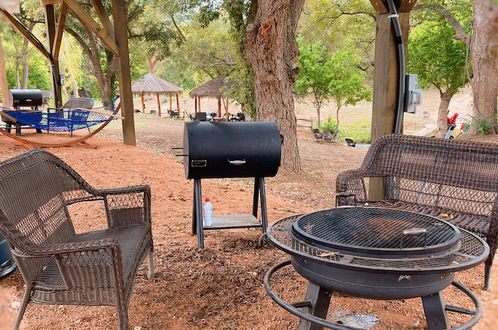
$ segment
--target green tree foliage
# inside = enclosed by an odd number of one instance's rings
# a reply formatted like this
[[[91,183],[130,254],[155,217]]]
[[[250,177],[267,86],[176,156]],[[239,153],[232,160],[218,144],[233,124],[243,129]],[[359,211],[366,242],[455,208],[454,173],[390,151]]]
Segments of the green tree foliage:
[[[300,48],[300,55],[297,62],[297,65],[300,71],[299,77],[295,84],[296,94],[301,97],[309,95],[313,96],[313,103],[317,112],[317,127],[321,126],[321,118],[320,113],[323,103],[332,97],[332,83],[334,80],[332,57],[328,53],[327,49],[322,45],[319,40],[309,45],[304,45],[302,39],[299,40]]]
[[[451,99],[460,89],[468,83],[469,79],[467,73],[468,67],[466,61],[466,48],[465,44],[453,38],[454,31],[450,25],[443,19],[436,17],[436,20],[427,20],[412,30],[409,43],[409,56],[408,69],[410,72],[418,74],[420,85],[425,88],[433,86],[439,90],[441,99],[438,114],[438,135],[442,136],[446,130],[446,117]]]
[[[300,39],[300,48],[301,54],[297,63],[300,70],[300,74],[295,86],[297,94],[302,97],[308,95],[312,95],[314,105],[317,111],[318,119],[318,127],[320,127],[320,110],[324,102],[333,97],[336,102],[336,128],[334,132],[335,137],[339,131],[339,111],[345,105],[353,105],[362,100],[369,100],[371,96],[371,91],[365,84],[366,73],[359,68],[361,61],[360,56],[355,52],[351,46],[351,41],[347,40],[342,47],[330,55],[325,47],[318,41],[306,46]]]

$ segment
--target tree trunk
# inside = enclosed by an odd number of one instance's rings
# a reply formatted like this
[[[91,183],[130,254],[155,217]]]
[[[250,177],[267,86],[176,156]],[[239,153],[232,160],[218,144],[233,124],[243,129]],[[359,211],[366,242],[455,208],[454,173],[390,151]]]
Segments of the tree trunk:
[[[475,0],[474,5],[473,28],[473,35],[471,41],[471,52],[473,75],[473,80],[472,84],[474,101],[474,115],[490,120],[494,125],[496,122],[497,101],[498,93],[498,53],[493,53],[493,43],[497,42],[496,23],[498,20],[498,6],[494,0]]]
[[[336,110],[336,129],[334,133],[333,134],[334,140],[337,136],[339,131],[339,112],[341,108],[339,105]]]
[[[7,73],[5,63],[5,56],[2,39],[3,41],[3,36],[0,35],[0,91],[2,95],[2,102],[3,106],[9,107],[13,105],[10,102],[9,91],[7,77]]]
[[[448,111],[449,105],[451,100],[454,95],[453,93],[446,91],[448,92],[444,92],[440,93],[440,102],[438,111],[437,128],[436,137],[440,138],[444,137],[447,131],[447,123]]]
[[[254,69],[255,77],[255,92],[257,119],[276,121],[284,138],[282,154],[282,163],[284,168],[297,172],[301,170],[299,153],[297,140],[296,121],[293,92],[293,85],[297,76],[297,70],[293,70],[295,61],[298,55],[298,47],[295,39],[297,26],[305,0],[258,0],[256,17],[253,23],[249,24],[247,28],[244,47],[246,56]]]

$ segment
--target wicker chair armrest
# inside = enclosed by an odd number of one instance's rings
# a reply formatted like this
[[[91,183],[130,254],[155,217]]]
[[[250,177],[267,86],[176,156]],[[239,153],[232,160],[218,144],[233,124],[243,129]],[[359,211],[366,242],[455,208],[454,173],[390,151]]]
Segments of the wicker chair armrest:
[[[19,256],[24,257],[46,257],[60,255],[58,254],[76,253],[88,251],[96,251],[104,249],[109,249],[114,250],[119,248],[118,240],[114,239],[104,239],[100,240],[89,241],[75,242],[71,242],[52,244],[45,244],[41,245],[31,246],[27,248],[26,253],[22,253],[16,252]]]
[[[150,186],[146,185],[135,185],[137,186],[132,186],[110,189],[101,189],[93,192],[94,195],[103,197],[106,210],[108,224],[109,228],[113,228],[145,223],[151,223],[151,193]]]
[[[114,188],[106,189],[95,189],[95,190],[91,192],[95,195],[105,197],[105,196],[114,195],[122,195],[138,193],[144,193],[149,195],[149,197],[151,193],[150,186],[148,185],[133,185],[135,186],[130,186]]]

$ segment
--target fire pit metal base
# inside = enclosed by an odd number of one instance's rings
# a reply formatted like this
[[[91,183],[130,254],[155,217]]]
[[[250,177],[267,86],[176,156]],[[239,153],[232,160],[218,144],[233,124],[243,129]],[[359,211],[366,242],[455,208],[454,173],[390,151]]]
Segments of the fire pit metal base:
[[[307,291],[305,300],[303,301],[291,304],[285,301],[276,294],[273,290],[270,283],[272,275],[282,268],[290,265],[292,261],[288,260],[275,265],[267,272],[264,278],[264,287],[269,296],[280,306],[289,312],[301,318],[298,330],[315,330],[323,327],[340,330],[345,330],[356,329],[327,321],[325,318],[328,312],[328,307],[333,291],[318,286],[310,281]],[[454,329],[462,330],[471,328],[478,322],[482,314],[482,308],[478,299],[468,288],[457,282],[453,282],[452,286],[466,295],[473,303],[475,309],[471,310],[456,306],[446,305],[441,292],[429,296],[421,297],[429,329],[433,330]],[[450,328],[446,314],[452,312],[461,314],[472,315],[471,319],[465,323],[455,328]],[[306,313],[299,309],[306,309]]]

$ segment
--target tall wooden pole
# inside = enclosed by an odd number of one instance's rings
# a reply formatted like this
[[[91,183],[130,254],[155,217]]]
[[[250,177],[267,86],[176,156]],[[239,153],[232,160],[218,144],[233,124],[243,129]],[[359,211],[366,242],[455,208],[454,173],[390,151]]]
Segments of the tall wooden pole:
[[[62,85],[61,80],[59,63],[58,59],[54,59],[54,54],[51,53],[55,42],[56,32],[56,19],[55,12],[53,4],[48,4],[44,6],[44,7],[47,37],[49,44],[48,50],[51,54],[50,59],[51,66],[52,84],[54,96],[54,102],[56,108],[62,108]]]
[[[161,108],[160,95],[158,92],[156,95],[157,99],[158,111],[158,116],[161,117]]]
[[[226,105],[225,109],[226,115],[225,113],[226,117],[227,122],[229,119],[229,100],[227,96],[226,101]]]
[[[144,97],[144,93],[142,90],[141,95],[141,99],[142,109],[142,113],[145,113],[145,102]]]
[[[180,119],[180,108],[179,99],[179,95],[180,94],[176,93],[176,106],[178,115],[178,119]]]
[[[136,141],[134,119],[134,110],[131,86],[131,80],[129,54],[128,44],[127,13],[126,4],[124,0],[112,0],[112,10],[114,21],[115,39],[118,46],[119,54],[118,60],[119,62],[119,87],[121,102],[122,113],[125,118],[122,122],[123,138],[123,142],[128,145],[136,145]]]
[[[218,110],[217,115],[220,119],[221,117],[221,97],[222,96],[218,97]]]
[[[373,6],[377,11],[378,15],[376,18],[376,37],[374,71],[374,81],[371,135],[372,141],[381,136],[394,133],[397,109],[398,81],[398,76],[399,72],[397,54],[397,45],[394,30],[388,10],[387,0],[370,0]],[[409,22],[409,14],[416,0],[401,0],[396,2],[399,5],[398,12],[403,34],[403,40],[405,48],[405,54],[408,42]],[[373,200],[384,199],[385,185],[385,180],[377,178],[370,179],[369,190],[369,199]]]
[[[194,98],[194,114],[197,114],[198,110],[198,106],[197,97],[196,95]]]
[[[171,113],[172,110],[172,93],[169,93],[169,109]]]

